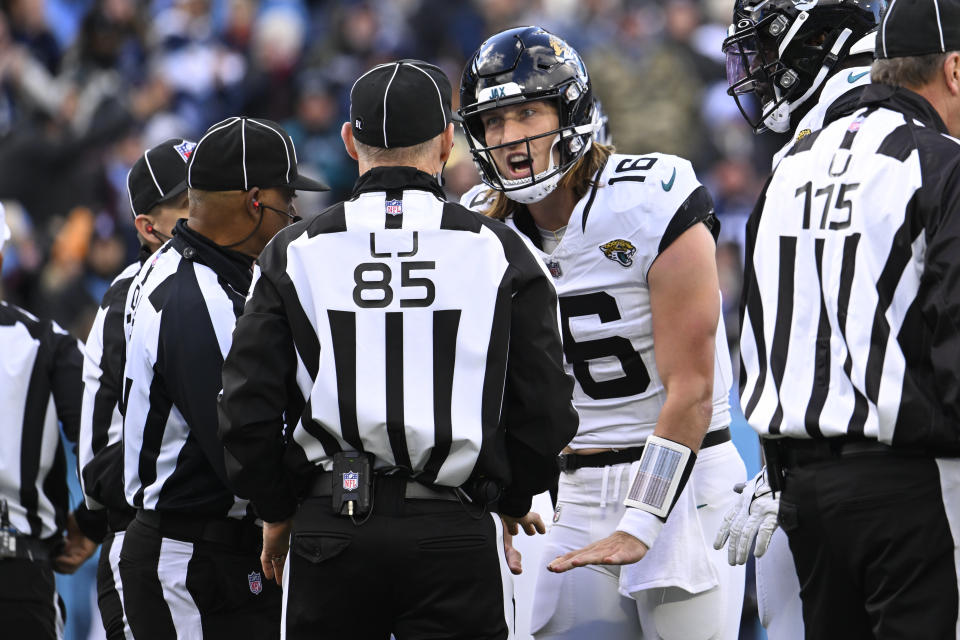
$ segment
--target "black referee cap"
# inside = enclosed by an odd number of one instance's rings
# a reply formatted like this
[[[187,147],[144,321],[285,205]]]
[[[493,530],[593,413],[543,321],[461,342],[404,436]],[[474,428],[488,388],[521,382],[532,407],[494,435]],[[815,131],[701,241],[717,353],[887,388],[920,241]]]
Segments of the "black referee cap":
[[[960,0],[892,0],[881,23],[877,36],[875,58],[890,58],[916,56],[960,50]]]
[[[382,148],[408,147],[424,142],[440,134],[454,118],[451,108],[451,86],[445,74],[438,67],[419,60],[405,59],[396,62],[378,65],[361,76],[352,86],[350,113],[354,138],[367,145]]]
[[[186,165],[197,143],[185,139],[171,138],[147,150],[134,164],[127,176],[127,191],[133,217],[147,213],[159,203],[182,193],[186,188]]]
[[[270,120],[241,117],[231,117],[210,127],[201,138],[190,157],[187,167],[187,184],[191,188],[209,191],[246,191],[254,187],[266,188],[283,187],[306,191],[326,191],[330,187],[320,182],[298,174],[296,151],[292,139],[280,125]]]

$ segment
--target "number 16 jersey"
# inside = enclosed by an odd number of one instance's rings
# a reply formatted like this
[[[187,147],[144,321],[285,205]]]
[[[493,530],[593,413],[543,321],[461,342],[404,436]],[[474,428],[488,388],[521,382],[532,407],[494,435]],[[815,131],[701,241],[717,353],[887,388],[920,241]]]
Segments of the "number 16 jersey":
[[[707,224],[716,238],[719,231],[710,194],[697,180],[691,164],[680,157],[657,153],[643,156],[612,155],[600,171],[594,185],[576,205],[560,242],[550,254],[542,250],[539,232],[526,208],[506,219],[507,224],[530,239],[551,274],[558,293],[566,371],[575,378],[574,403],[580,415],[579,431],[570,445],[573,449],[596,448],[623,448],[642,445],[654,429],[667,394],[656,368],[651,309],[647,275],[656,258],[687,229],[700,222]],[[718,318],[711,431],[729,425],[730,419],[728,397],[732,376],[722,316]],[[460,203],[480,211],[489,206],[495,194],[479,184],[463,196]]]

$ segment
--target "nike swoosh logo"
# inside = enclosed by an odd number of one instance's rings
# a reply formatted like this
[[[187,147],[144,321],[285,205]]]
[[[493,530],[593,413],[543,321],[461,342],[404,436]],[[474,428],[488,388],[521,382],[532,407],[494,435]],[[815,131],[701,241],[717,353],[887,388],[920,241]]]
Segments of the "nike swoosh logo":
[[[858,74],[853,74],[853,72],[850,72],[847,79],[848,83],[854,83],[866,75],[870,73],[870,71],[865,71]]]
[[[699,509],[698,510],[707,506],[708,506],[706,502],[705,504],[698,505],[697,504],[696,509]]]
[[[670,191],[672,189],[676,176],[676,169],[674,166],[673,172],[669,181],[667,182],[661,181],[662,188],[666,191]]]

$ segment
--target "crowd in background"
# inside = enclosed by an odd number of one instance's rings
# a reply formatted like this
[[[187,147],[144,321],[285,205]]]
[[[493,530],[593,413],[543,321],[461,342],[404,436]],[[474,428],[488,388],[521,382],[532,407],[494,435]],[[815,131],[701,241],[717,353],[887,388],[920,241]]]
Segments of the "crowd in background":
[[[594,91],[603,102],[614,144],[621,153],[668,152],[689,158],[714,197],[722,227],[718,256],[727,330],[735,346],[744,224],[782,138],[752,135],[728,94],[721,45],[733,10],[731,0],[69,0],[0,0],[0,200],[5,204],[13,238],[5,249],[0,297],[44,317],[53,318],[79,338],[86,338],[98,303],[115,275],[136,257],[138,245],[126,193],[126,173],[143,150],[171,137],[198,138],[209,125],[234,114],[280,121],[294,139],[303,173],[323,179],[333,190],[320,194],[301,194],[296,205],[303,216],[348,196],[356,177],[356,164],[345,153],[338,131],[347,117],[352,80],[377,63],[408,56],[439,64],[457,88],[465,61],[487,35],[512,26],[535,23],[559,34],[578,49],[591,71]],[[460,139],[445,172],[447,191],[455,198],[479,180],[465,142]]]
[[[720,253],[728,330],[735,330],[741,230],[778,141],[752,135],[727,94],[720,46],[732,11],[731,0],[461,0],[264,0],[3,0],[0,29],[0,198],[7,206],[13,236],[2,272],[3,298],[57,321],[80,337],[85,337],[98,302],[114,275],[135,258],[137,243],[125,191],[125,173],[143,150],[171,136],[196,138],[211,124],[236,113],[280,121],[294,138],[305,174],[321,176],[333,189],[312,199],[304,193],[297,207],[307,215],[348,194],[356,177],[356,167],[343,150],[338,128],[346,118],[351,81],[378,62],[411,56],[440,64],[456,87],[465,61],[486,35],[511,26],[536,23],[558,33],[580,50],[592,72],[593,88],[602,100],[617,149],[628,154],[654,150],[689,157],[714,196],[724,232]],[[478,180],[465,144],[461,140],[445,174],[450,195],[457,196]]]

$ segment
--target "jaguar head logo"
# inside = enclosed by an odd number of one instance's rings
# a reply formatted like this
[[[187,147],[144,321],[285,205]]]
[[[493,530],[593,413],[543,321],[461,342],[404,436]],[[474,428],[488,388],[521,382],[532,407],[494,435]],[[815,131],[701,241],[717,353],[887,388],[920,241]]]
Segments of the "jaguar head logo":
[[[616,262],[625,268],[633,265],[633,257],[636,253],[636,247],[626,240],[620,239],[616,239],[599,246],[599,248],[607,258]]]

